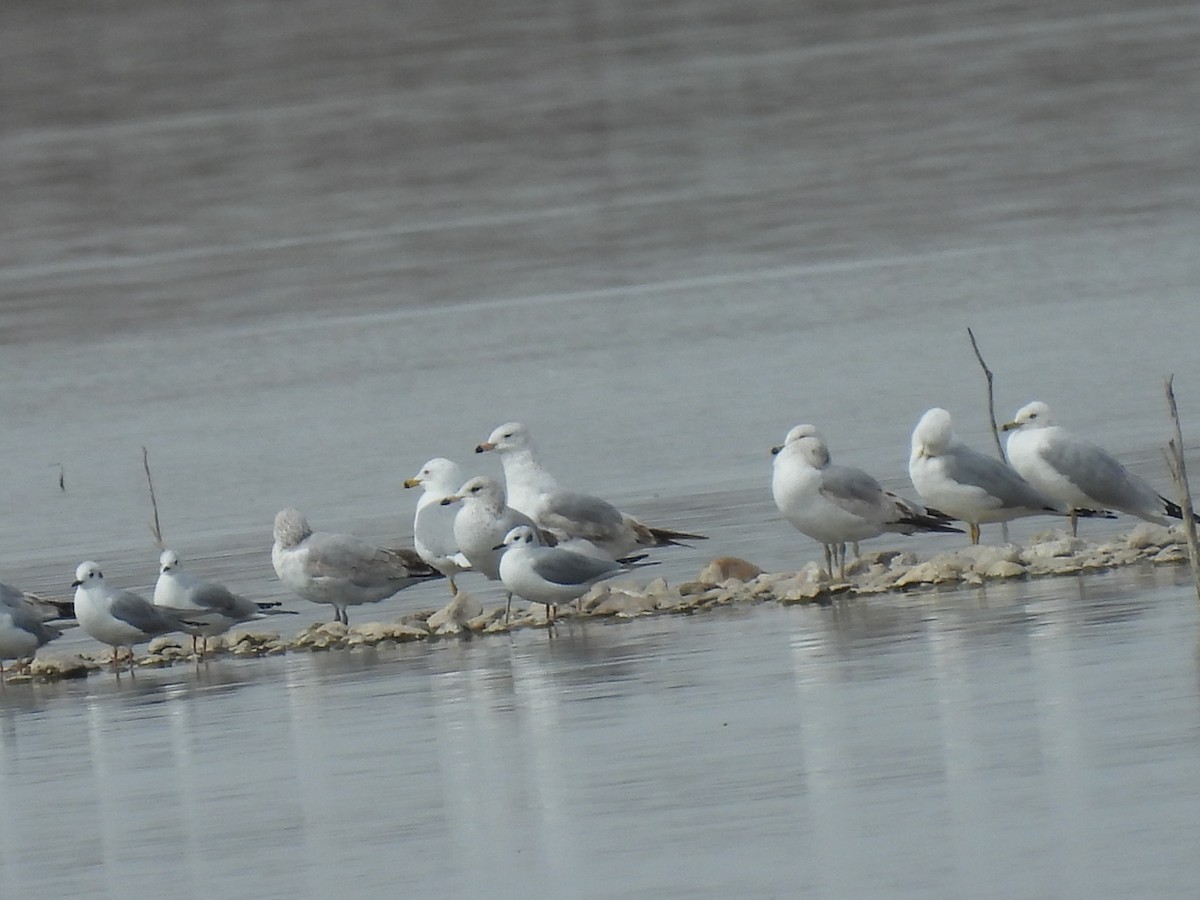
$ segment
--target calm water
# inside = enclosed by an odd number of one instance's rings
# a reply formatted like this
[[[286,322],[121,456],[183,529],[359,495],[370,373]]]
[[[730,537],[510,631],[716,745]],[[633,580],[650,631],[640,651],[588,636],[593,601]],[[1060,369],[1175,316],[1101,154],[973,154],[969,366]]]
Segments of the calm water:
[[[502,420],[528,422],[553,472],[650,520],[709,533],[707,544],[662,554],[659,573],[678,581],[723,552],[775,569],[802,565],[817,549],[776,520],[767,491],[770,446],[800,420],[821,425],[836,456],[905,491],[909,429],[929,405],[951,408],[967,441],[987,446],[983,381],[964,333],[972,325],[996,374],[1001,417],[1037,396],[1165,489],[1163,375],[1176,372],[1185,426],[1200,423],[1200,384],[1192,381],[1199,322],[1198,11],[1193,3],[753,4],[671,0],[656,4],[452,3],[283,6],[269,2],[8,6],[0,30],[0,377],[5,515],[0,518],[0,579],[62,595],[80,559],[99,558],[113,582],[145,589],[156,574],[140,448],[149,448],[166,537],[196,570],[255,597],[294,603],[296,628],[327,614],[284,595],[269,567],[270,519],[283,504],[303,507],[316,527],[405,542],[415,500],[400,484],[434,454],[495,474],[499,464],[470,452]],[[1199,751],[1195,601],[1182,572],[1157,570],[805,609],[765,607],[717,616],[605,624],[392,651],[236,662],[65,685],[7,687],[0,696],[0,862],[5,893],[123,895],[135,884],[173,885],[186,894],[296,895],[411,887],[411,894],[535,896],[1194,896]],[[355,622],[444,603],[444,585],[426,585],[352,616]],[[923,553],[955,544],[950,538],[910,542]],[[73,633],[63,649],[95,646]]]

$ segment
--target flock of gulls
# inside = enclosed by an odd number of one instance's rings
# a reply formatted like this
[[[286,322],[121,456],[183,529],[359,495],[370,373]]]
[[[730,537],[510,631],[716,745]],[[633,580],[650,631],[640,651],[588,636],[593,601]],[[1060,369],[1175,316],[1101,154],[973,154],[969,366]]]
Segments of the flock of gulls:
[[[652,548],[703,539],[702,535],[649,526],[595,496],[563,489],[541,463],[525,426],[514,422],[497,427],[475,452],[497,452],[503,466],[504,482],[483,475],[464,479],[460,466],[445,458],[430,459],[404,486],[423,489],[415,511],[413,550],[381,548],[347,534],[314,532],[300,510],[285,508],[275,516],[272,563],[279,580],[302,599],[334,607],[336,621],[348,623],[347,607],[380,601],[435,573],[446,577],[452,597],[458,594],[457,576],[471,572],[501,583],[507,595],[506,617],[514,596],[545,606],[551,623],[557,606],[577,601],[596,583],[641,565]],[[1069,516],[1073,534],[1079,517],[1112,517],[1116,511],[1163,525],[1184,513],[1105,450],[1055,425],[1048,405],[1037,400],[1022,407],[1008,424],[1007,463],[966,446],[954,434],[950,413],[938,407],[926,411],[913,430],[908,473],[921,503],[886,490],[867,471],[833,464],[821,433],[809,423],[794,426],[774,453],[772,493],[780,513],[793,527],[823,545],[825,576],[845,578],[846,545],[888,533],[963,532],[954,522],[966,523],[971,543],[979,543],[981,525],[1035,515]],[[152,599],[107,584],[96,561],[81,562],[75,572],[74,601],[49,601],[0,584],[0,676],[4,660],[27,660],[74,622],[94,639],[112,647],[114,669],[119,666],[119,651],[173,631],[190,634],[201,657],[209,639],[245,622],[291,612],[278,603],[254,602],[184,571],[176,551],[164,549]]]

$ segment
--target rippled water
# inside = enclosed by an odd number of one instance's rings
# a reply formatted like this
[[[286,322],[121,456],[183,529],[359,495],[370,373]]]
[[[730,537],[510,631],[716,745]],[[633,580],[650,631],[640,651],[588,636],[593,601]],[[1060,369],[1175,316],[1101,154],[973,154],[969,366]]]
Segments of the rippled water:
[[[708,543],[662,554],[659,573],[676,581],[726,552],[774,569],[801,565],[816,549],[777,520],[768,497],[769,447],[799,420],[820,424],[836,457],[905,492],[909,431],[925,407],[946,405],[967,441],[988,444],[982,378],[964,335],[972,325],[995,372],[1000,416],[1037,396],[1165,489],[1163,375],[1176,371],[1184,424],[1200,422],[1200,391],[1190,378],[1200,320],[1195,47],[1200,24],[1195,4],[755,4],[429,4],[291,8],[244,2],[7,9],[1,34],[0,377],[4,378],[0,578],[27,589],[64,594],[77,561],[97,557],[117,584],[147,588],[156,573],[140,447],[149,448],[166,536],[196,571],[260,599],[287,599],[302,626],[328,613],[285,596],[269,569],[270,520],[283,504],[303,507],[317,527],[403,542],[415,501],[399,485],[433,454],[498,472],[470,450],[501,420],[526,420],[554,472],[651,520],[709,533]],[[754,609],[369,652],[233,661],[62,685],[8,685],[0,695],[0,860],[5,895],[127,894],[132,885],[176,886],[186,894],[288,895],[407,890],[417,896],[1194,896],[1197,739],[1196,605],[1183,571],[1135,571],[967,591],[854,601],[823,609]],[[444,603],[444,585],[425,585],[351,616],[354,622]],[[951,537],[908,542],[923,553],[955,544]],[[55,647],[95,646],[73,633]]]

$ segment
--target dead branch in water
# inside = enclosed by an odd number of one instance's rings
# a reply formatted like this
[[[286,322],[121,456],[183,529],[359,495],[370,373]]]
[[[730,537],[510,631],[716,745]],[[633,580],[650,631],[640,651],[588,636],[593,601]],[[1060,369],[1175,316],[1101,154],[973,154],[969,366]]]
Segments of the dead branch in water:
[[[152,527],[152,532],[155,538],[157,547],[161,550],[165,549],[160,523],[159,513],[148,460],[148,449],[144,446],[142,447],[143,457],[143,464],[149,488],[149,492],[153,510],[154,519]]]
[[[1006,457],[1000,437],[995,415],[994,402],[994,375],[984,360],[980,351],[972,329],[967,327],[968,335],[975,355],[986,377],[988,411],[989,421],[995,445],[1000,459],[1006,462]]]
[[[1007,462],[996,421],[994,402],[994,375],[983,358],[972,329],[968,326],[967,330],[973,351],[985,375],[987,387],[987,395],[988,417],[992,434],[999,458],[1003,462]],[[1002,522],[1002,539],[1007,543],[1009,538],[1008,523]]]
[[[1176,487],[1189,553],[1189,557],[1197,596],[1200,601],[1200,551],[1197,544],[1197,535],[1194,518],[1194,509],[1186,469],[1183,447],[1182,431],[1173,388],[1173,374],[1165,379],[1165,388],[1170,415],[1173,423],[1175,436],[1168,444],[1171,473]]]

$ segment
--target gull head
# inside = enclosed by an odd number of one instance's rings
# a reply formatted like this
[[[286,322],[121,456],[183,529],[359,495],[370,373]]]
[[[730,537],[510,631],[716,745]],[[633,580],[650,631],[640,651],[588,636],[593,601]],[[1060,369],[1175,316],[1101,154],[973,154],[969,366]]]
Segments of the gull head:
[[[298,545],[313,533],[306,520],[305,516],[299,510],[292,508],[286,508],[279,511],[275,517],[273,532],[275,542],[283,548],[290,548]]]
[[[1032,401],[1018,410],[1013,420],[1002,425],[1000,430],[1007,431],[1023,428],[1035,429],[1047,427],[1054,424],[1049,406],[1041,401]]]
[[[816,468],[821,468],[829,464],[830,459],[826,445],[819,431],[813,424],[801,424],[792,428],[785,437],[783,444],[772,448],[771,453],[776,457],[785,450],[793,449],[801,455],[809,464]]]
[[[166,549],[160,555],[160,573],[164,574],[170,571],[177,569],[180,565],[180,560],[178,555],[174,550]]]
[[[447,495],[453,492],[463,481],[461,470],[457,464],[447,458],[433,458],[426,462],[416,476],[405,480],[404,487],[409,488],[424,486],[426,491],[438,492]]]
[[[72,587],[86,587],[103,583],[103,575],[98,563],[91,561],[86,561],[79,564],[75,571],[75,579],[72,584]]]
[[[914,456],[929,457],[940,455],[954,442],[954,434],[950,412],[942,408],[936,407],[926,411],[918,422],[912,434],[912,452]]]
[[[531,449],[532,446],[527,429],[519,422],[509,422],[494,429],[487,440],[476,447],[476,452],[480,453],[493,450],[501,452],[525,449]]]
[[[506,504],[506,495],[503,485],[495,479],[488,476],[476,476],[464,483],[456,493],[442,500],[443,506],[459,500],[466,501],[477,501],[483,503],[497,511],[502,510]]]
[[[496,550],[517,546],[539,546],[541,542],[535,529],[528,525],[521,525],[513,528],[506,535],[502,543],[492,549]]]

